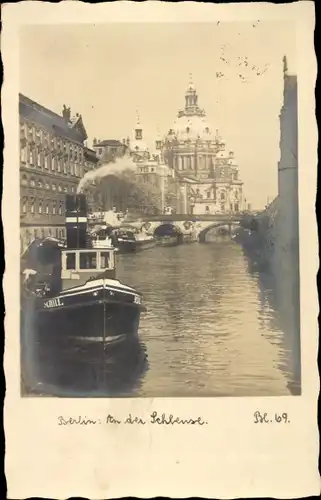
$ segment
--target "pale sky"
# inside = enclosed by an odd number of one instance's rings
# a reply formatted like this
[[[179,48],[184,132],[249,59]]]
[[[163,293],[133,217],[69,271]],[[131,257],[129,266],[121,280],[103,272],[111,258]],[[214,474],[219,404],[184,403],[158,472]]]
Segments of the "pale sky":
[[[282,104],[283,82],[282,57],[287,55],[292,69],[296,67],[295,35],[294,26],[289,23],[277,22],[241,23],[231,22],[218,24],[212,23],[87,24],[28,26],[21,28],[20,47],[20,92],[57,113],[61,113],[63,104],[71,107],[72,114],[81,113],[88,136],[88,145],[91,146],[94,137],[102,139],[120,139],[132,135],[138,108],[144,132],[144,138],[151,148],[158,129],[163,134],[167,133],[176,118],[177,111],[185,106],[184,94],[189,82],[189,72],[193,75],[194,84],[198,92],[200,107],[205,108],[207,120],[213,130],[218,129],[226,141],[228,150],[234,150],[244,185],[245,196],[254,208],[260,208],[277,193],[277,163],[279,159],[279,115]],[[259,76],[253,66],[267,71]],[[247,57],[248,66],[237,66]],[[217,79],[216,72],[225,74]],[[246,79],[243,84],[240,75]]]

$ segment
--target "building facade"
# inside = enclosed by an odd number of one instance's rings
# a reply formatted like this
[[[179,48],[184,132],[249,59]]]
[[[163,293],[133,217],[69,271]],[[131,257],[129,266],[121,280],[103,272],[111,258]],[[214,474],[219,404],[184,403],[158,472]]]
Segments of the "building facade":
[[[131,156],[136,165],[136,180],[138,184],[146,194],[147,206],[143,209],[148,212],[152,212],[165,213],[167,206],[176,206],[177,202],[177,190],[178,186],[174,169],[164,161],[163,150],[163,141],[159,133],[155,140],[154,147],[150,150],[144,141],[143,130],[139,117],[138,117],[133,136],[133,140],[129,143]]]
[[[20,238],[21,251],[23,251],[35,237],[44,237],[51,236],[59,238],[65,238],[65,224],[64,220],[65,206],[65,194],[76,192],[79,181],[87,171],[95,167],[97,159],[94,151],[86,147],[87,134],[80,113],[72,117],[70,109],[64,106],[61,116],[25,96],[20,93],[19,98],[20,132]]]
[[[195,214],[237,212],[241,211],[243,204],[243,183],[239,178],[239,169],[234,157],[234,152],[227,149],[225,141],[219,136],[218,129],[214,134],[206,119],[205,110],[199,107],[197,91],[191,81],[185,95],[185,108],[178,112],[177,118],[165,138],[163,152],[165,163],[175,170],[179,185],[179,193],[177,210],[181,213],[191,213]]]
[[[128,150],[129,138],[125,139],[121,141],[112,139],[108,139],[102,140],[94,138],[93,143],[93,150],[95,151],[96,155],[100,162],[109,161],[115,158],[124,156]]]

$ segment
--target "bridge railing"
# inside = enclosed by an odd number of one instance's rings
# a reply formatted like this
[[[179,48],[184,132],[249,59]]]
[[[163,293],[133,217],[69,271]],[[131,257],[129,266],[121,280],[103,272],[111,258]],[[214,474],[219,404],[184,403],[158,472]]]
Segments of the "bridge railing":
[[[142,221],[150,221],[148,222],[157,221],[187,221],[195,222],[202,221],[214,221],[229,220],[233,221],[242,219],[246,216],[251,215],[248,213],[228,213],[226,214],[196,214],[198,215],[190,214],[162,214],[156,215],[126,216],[126,221],[131,222],[137,221],[138,219]]]

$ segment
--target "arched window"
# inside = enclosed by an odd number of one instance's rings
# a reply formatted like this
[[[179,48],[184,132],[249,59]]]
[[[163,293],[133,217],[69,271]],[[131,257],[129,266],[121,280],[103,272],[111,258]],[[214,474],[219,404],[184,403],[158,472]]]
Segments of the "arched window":
[[[49,165],[48,156],[48,154],[45,154],[44,159],[44,168],[47,169],[48,169]]]
[[[58,191],[61,192],[62,192],[62,186],[60,183],[58,186]]]
[[[50,189],[50,186],[48,182],[46,180],[45,184],[45,188],[47,189]]]
[[[30,210],[31,214],[34,214],[35,212],[35,204],[33,199],[30,204]]]
[[[39,201],[38,209],[38,213],[41,214],[42,214],[42,201]]]
[[[56,201],[53,201],[52,211],[52,215],[53,213],[55,216],[56,212]]]
[[[28,184],[28,179],[26,175],[24,175],[26,174],[22,175],[21,179],[21,183],[23,186],[27,186]]]
[[[31,187],[35,187],[35,180],[36,179],[32,178],[30,180],[30,185]]]
[[[49,215],[49,204],[46,204],[46,208],[45,211],[46,215]]]
[[[41,179],[38,179],[37,182],[37,187],[42,188],[43,187],[43,183]]]
[[[55,191],[56,191],[56,184],[54,183],[52,183],[52,190]]]
[[[27,211],[27,198],[23,198],[22,203],[22,212],[24,215]]]

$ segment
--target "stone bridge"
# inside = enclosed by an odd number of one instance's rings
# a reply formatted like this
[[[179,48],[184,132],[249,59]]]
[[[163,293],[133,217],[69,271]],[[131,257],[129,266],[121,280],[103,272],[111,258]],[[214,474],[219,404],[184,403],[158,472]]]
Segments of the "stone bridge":
[[[149,234],[162,236],[162,235],[175,233],[183,238],[185,236],[190,236],[197,239],[201,242],[205,242],[206,234],[211,230],[217,230],[218,233],[225,234],[233,234],[239,228],[241,220],[244,218],[244,214],[228,215],[230,214],[206,215],[183,215],[176,214],[172,215],[164,215],[146,216],[135,219],[131,217],[127,217],[123,224],[127,224],[140,230],[144,230]]]

